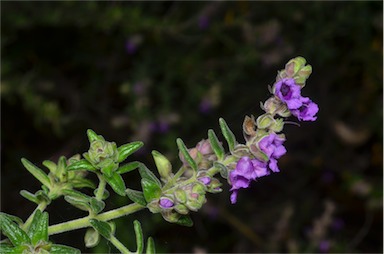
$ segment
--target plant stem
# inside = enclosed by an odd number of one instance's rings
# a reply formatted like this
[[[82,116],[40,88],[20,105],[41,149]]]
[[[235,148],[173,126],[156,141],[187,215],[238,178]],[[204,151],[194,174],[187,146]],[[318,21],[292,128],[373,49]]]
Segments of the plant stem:
[[[129,251],[116,237],[112,235],[110,239],[108,240],[121,252],[119,253],[125,254],[129,254],[133,253]]]
[[[99,184],[96,195],[96,199],[100,201],[100,199],[101,201],[105,190],[106,184],[106,182],[104,178],[101,174],[97,174],[97,175],[99,179]]]
[[[49,235],[52,235],[60,233],[74,230],[91,226],[88,220],[92,218],[97,219],[101,221],[107,221],[121,217],[130,214],[134,213],[145,208],[145,207],[136,203],[134,203],[129,205],[118,208],[101,214],[94,216],[89,216],[65,222],[50,226],[48,230]]]
[[[23,224],[21,228],[25,231],[28,229],[33,219],[34,215],[35,214],[37,210],[39,210],[43,212],[47,206],[47,203],[45,202],[43,202],[39,204],[34,211],[29,217],[24,224]]]

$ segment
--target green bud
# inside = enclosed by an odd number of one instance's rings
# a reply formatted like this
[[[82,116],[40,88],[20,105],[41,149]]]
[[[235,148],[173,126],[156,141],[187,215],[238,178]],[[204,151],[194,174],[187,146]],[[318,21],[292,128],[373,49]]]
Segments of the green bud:
[[[178,213],[183,214],[185,215],[189,213],[189,210],[185,205],[181,204],[177,204],[174,208]]]
[[[182,215],[173,210],[163,210],[161,213],[164,219],[169,222],[173,223],[177,223],[181,216]]]
[[[271,125],[269,129],[275,132],[276,133],[281,132],[283,130],[284,124],[283,119],[281,118],[277,118],[279,119],[274,119],[274,121],[272,125]]]
[[[112,162],[116,162],[117,164],[118,157],[118,153],[116,145],[114,142],[109,142],[102,140],[96,140],[91,143],[90,148],[87,154],[88,156],[83,155],[85,156],[84,157],[91,162],[91,164],[100,169],[109,166]]]
[[[275,120],[271,114],[266,113],[258,117],[256,121],[258,129],[266,129],[273,125]]]
[[[183,203],[185,203],[187,200],[187,195],[185,191],[181,189],[177,189],[174,193],[175,198],[178,202]]]
[[[170,162],[167,158],[157,151],[152,151],[152,155],[154,159],[156,166],[161,177],[162,178],[165,180],[169,180],[172,176],[172,166]]]

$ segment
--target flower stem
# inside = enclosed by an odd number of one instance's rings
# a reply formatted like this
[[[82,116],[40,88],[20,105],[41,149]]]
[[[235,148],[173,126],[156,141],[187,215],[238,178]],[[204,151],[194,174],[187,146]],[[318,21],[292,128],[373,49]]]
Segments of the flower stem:
[[[131,214],[143,209],[145,207],[136,203],[135,203],[125,206],[94,216],[89,216],[65,222],[50,226],[48,230],[49,235],[52,235],[60,233],[74,230],[91,226],[88,220],[93,218],[102,221],[107,221],[121,217],[126,215]]]
[[[104,178],[101,174],[97,174],[97,175],[99,179],[99,184],[96,195],[96,199],[100,201],[100,199],[101,201],[105,190],[106,184],[106,182]]]
[[[34,211],[29,217],[26,221],[22,226],[21,228],[25,231],[29,228],[30,225],[37,210],[39,210],[43,212],[47,206],[47,203],[45,202],[43,202],[39,204]]]
[[[108,240],[121,252],[119,253],[125,254],[129,254],[133,253],[129,251],[116,237],[112,235],[110,239]]]

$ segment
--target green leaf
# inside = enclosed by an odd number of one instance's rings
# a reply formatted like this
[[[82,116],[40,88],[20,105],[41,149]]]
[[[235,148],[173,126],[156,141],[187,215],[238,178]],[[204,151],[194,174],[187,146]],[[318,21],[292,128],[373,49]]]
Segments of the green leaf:
[[[124,165],[120,167],[116,170],[116,173],[121,174],[129,172],[139,167],[140,163],[141,162],[133,161],[135,162],[131,162]]]
[[[76,170],[81,170],[96,171],[96,168],[88,161],[84,159],[82,159],[67,166],[67,170],[69,171]]]
[[[110,195],[108,190],[105,188],[103,194],[101,198],[103,200],[107,199]],[[93,193],[94,193],[95,197],[96,196],[98,192],[98,188],[96,188]]]
[[[48,213],[46,212],[42,213],[40,210],[36,210],[31,224],[29,228],[27,233],[30,238],[33,245],[35,245],[40,241],[48,241]]]
[[[30,244],[30,239],[26,233],[14,222],[5,214],[4,213],[0,213],[0,228],[4,235],[8,237],[12,244],[16,246],[24,244]]]
[[[140,163],[139,168],[139,172],[143,180],[144,179],[151,181],[155,183],[160,187],[161,187],[161,183],[159,179],[155,176],[153,172],[152,172],[142,163]]]
[[[138,191],[130,189],[126,189],[125,191],[129,199],[134,202],[141,205],[146,206],[147,204],[147,203],[144,196],[143,192]]]
[[[49,169],[49,170],[53,175],[57,175],[56,168],[57,170],[57,166],[54,162],[47,160],[43,161],[42,163],[45,167]]]
[[[48,192],[44,190],[40,190],[36,192],[35,195],[36,196],[38,200],[38,204],[42,202],[46,202],[48,205],[51,201],[51,200],[47,193]],[[46,186],[41,186],[44,187]]]
[[[90,202],[91,197],[88,196],[80,192],[73,190],[63,190],[64,196],[65,194],[64,198],[67,202],[80,209],[85,211],[89,211],[91,209]]]
[[[218,139],[216,135],[212,129],[211,128],[208,132],[208,136],[211,146],[219,160],[222,160],[224,157],[225,152],[223,147]]]
[[[180,217],[176,223],[183,226],[191,227],[193,226],[193,222],[189,215],[184,215],[180,216]]]
[[[123,161],[130,155],[140,149],[144,144],[143,142],[139,141],[135,141],[121,146],[117,148],[118,150],[118,161],[119,163]]]
[[[37,167],[25,158],[22,158],[21,161],[25,168],[37,179],[44,185],[48,187],[51,187],[51,184],[49,178],[44,172],[44,171]]]
[[[161,188],[154,182],[150,180],[143,178],[142,180],[141,178],[141,183],[145,199],[147,202],[148,203],[155,199],[159,198],[161,195]]]
[[[84,178],[79,178],[75,179],[71,179],[71,183],[74,188],[83,188],[85,187],[93,189],[96,188],[96,184],[91,181],[91,180]]]
[[[227,124],[223,118],[221,118],[220,117],[219,122],[221,129],[222,133],[228,144],[229,150],[232,151],[233,151],[235,146],[237,142],[235,137],[233,133],[230,129]]]
[[[113,172],[110,178],[106,175],[103,175],[106,181],[112,188],[116,193],[122,196],[125,196],[125,190],[126,188],[125,183],[123,179],[120,175],[115,172]]]
[[[115,169],[119,166],[111,161],[111,163],[110,163],[106,166],[101,168],[101,171],[105,176],[111,178],[115,170]]]
[[[154,150],[153,152],[152,150],[152,155],[154,159],[155,163],[161,178],[165,180],[167,180],[171,178],[172,170],[172,166],[169,160],[163,155],[159,152]]]
[[[50,250],[48,251],[52,254],[79,254],[81,253],[80,250],[76,249],[75,248],[63,245],[56,244],[52,244]]]
[[[93,228],[104,237],[109,240],[112,234],[112,230],[110,225],[106,222],[101,221],[94,219],[90,219],[89,221]]]
[[[88,228],[84,237],[85,246],[88,248],[90,248],[94,247],[99,243],[100,239],[100,234],[93,228]]]
[[[104,139],[101,135],[97,135],[93,130],[89,129],[88,128],[87,133],[88,139],[91,144],[94,141],[99,140],[104,141]]]
[[[135,252],[141,254],[143,251],[144,247],[143,238],[143,234],[140,222],[137,220],[135,220],[134,223],[134,229],[136,237],[137,251]]]
[[[28,246],[23,245],[21,246],[16,246],[16,247],[0,244],[0,253],[3,254],[17,254],[24,253],[24,250],[28,249]]]
[[[94,213],[98,214],[100,212],[105,208],[105,203],[102,201],[95,199],[97,198],[92,197],[90,200],[90,206]]]
[[[187,162],[191,167],[193,169],[197,172],[198,168],[196,163],[190,155],[187,148],[182,140],[183,139],[178,138],[176,141],[178,146],[178,148],[181,152]]]
[[[29,192],[25,190],[21,190],[20,193],[20,195],[32,202],[35,202],[33,203],[39,204],[40,202],[38,198],[32,193]]]
[[[0,213],[3,215],[7,217],[11,220],[15,222],[19,225],[22,225],[23,223],[22,219],[16,216],[7,214],[5,213]]]
[[[147,241],[146,254],[154,254],[156,253],[154,240],[153,239],[152,237],[149,237]]]

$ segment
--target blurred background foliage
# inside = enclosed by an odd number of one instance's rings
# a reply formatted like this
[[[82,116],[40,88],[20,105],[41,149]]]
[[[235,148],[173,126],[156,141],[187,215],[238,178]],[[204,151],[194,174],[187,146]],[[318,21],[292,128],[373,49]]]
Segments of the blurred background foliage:
[[[170,157],[175,166],[180,165],[175,139],[180,136],[190,148],[207,135],[206,131],[211,127],[219,134],[218,118],[223,116],[242,142],[241,126],[244,116],[261,114],[259,103],[269,97],[267,86],[272,84],[277,73],[290,58],[304,56],[315,70],[302,93],[319,104],[318,120],[314,123],[301,123],[301,127],[286,125],[287,153],[279,162],[281,173],[262,178],[249,189],[241,191],[237,205],[230,205],[227,184],[221,194],[208,196],[208,201],[201,211],[193,214],[194,228],[185,228],[163,221],[160,215],[153,215],[146,211],[118,220],[117,235],[125,243],[134,247],[132,219],[140,219],[146,236],[154,236],[158,250],[162,252],[383,252],[383,225],[382,208],[383,178],[383,86],[382,2],[239,2],[72,2],[1,2],[1,46],[1,127],[2,211],[26,218],[35,207],[18,194],[22,188],[35,192],[40,186],[21,165],[20,158],[25,157],[39,165],[44,159],[57,160],[60,155],[69,156],[87,151],[86,129],[90,128],[119,145],[134,140],[144,140],[145,147],[133,157],[155,168],[149,151],[156,149]],[[84,215],[61,200],[48,208],[51,224]],[[59,243],[66,243],[87,252],[82,241],[85,229],[52,237]],[[138,173],[134,172],[126,176],[127,186],[138,189]],[[128,198],[114,198],[108,209],[129,203]],[[113,248],[103,242],[93,252],[114,252]]]

